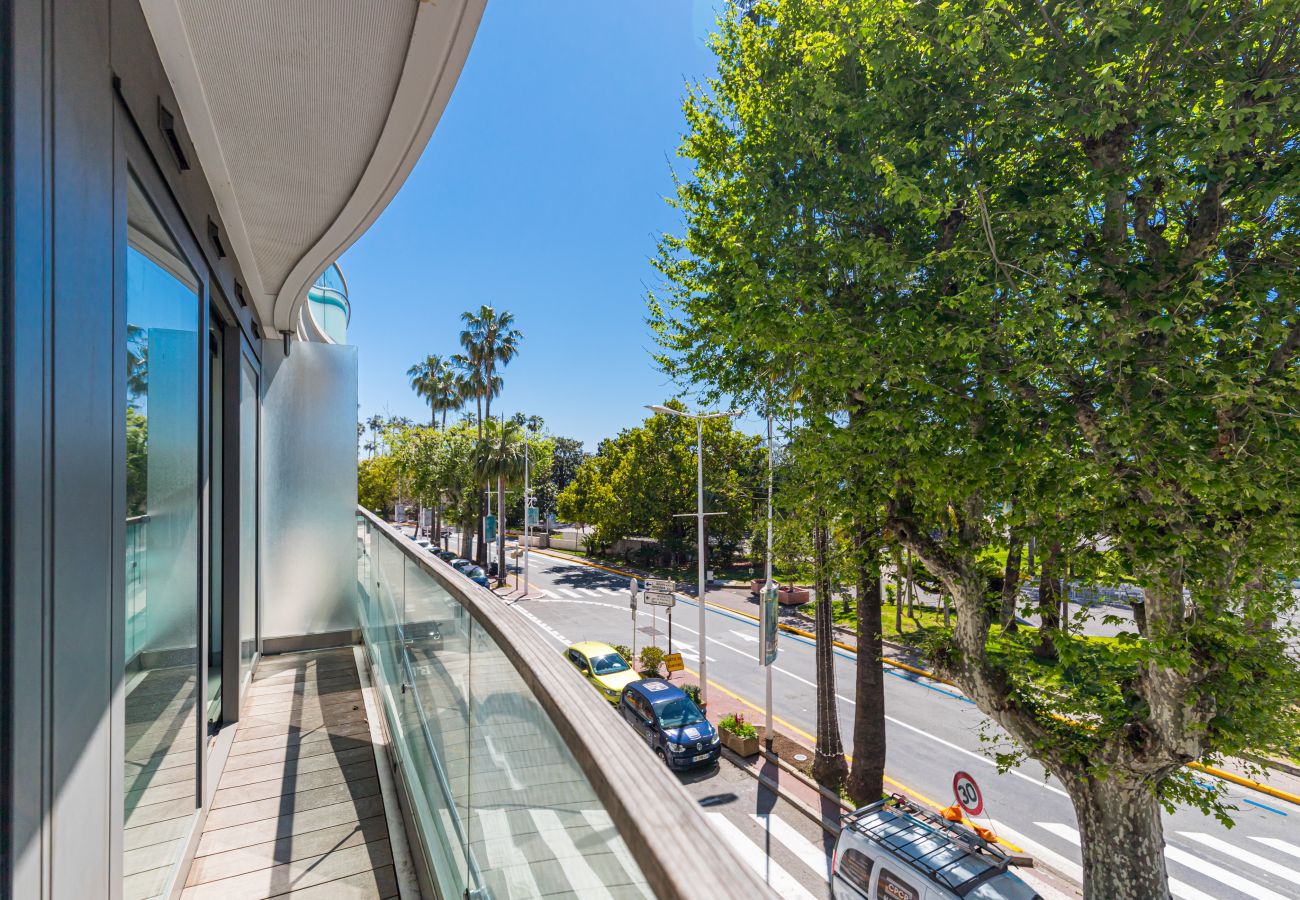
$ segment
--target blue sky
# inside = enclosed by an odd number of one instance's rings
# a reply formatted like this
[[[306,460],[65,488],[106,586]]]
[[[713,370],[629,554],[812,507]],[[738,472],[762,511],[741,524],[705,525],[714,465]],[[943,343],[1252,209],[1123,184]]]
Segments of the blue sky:
[[[525,337],[520,354],[506,370],[504,391],[492,408],[542,415],[552,431],[587,441],[587,447],[648,415],[642,407],[677,393],[652,363],[645,297],[656,276],[648,262],[661,232],[680,229],[678,215],[662,199],[672,192],[671,166],[686,167],[675,155],[684,124],[680,108],[687,81],[706,78],[715,66],[705,40],[714,20],[713,0],[594,0],[540,3],[533,0],[491,0],[457,87],[416,169],[380,219],[339,261],[349,281],[353,311],[348,341],[360,347],[360,414],[404,415],[427,421],[427,408],[411,393],[404,371],[428,353],[456,353],[460,312],[486,303],[513,312]]]

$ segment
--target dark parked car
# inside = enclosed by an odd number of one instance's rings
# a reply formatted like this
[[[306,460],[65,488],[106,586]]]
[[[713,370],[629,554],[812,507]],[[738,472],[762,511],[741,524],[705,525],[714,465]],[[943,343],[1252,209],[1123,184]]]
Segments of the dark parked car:
[[[675,770],[716,763],[720,754],[720,738],[716,729],[704,716],[695,703],[678,687],[663,679],[651,678],[631,683],[624,688],[619,701],[620,712],[661,759]]]
[[[452,551],[443,549],[435,550],[435,555],[446,562],[450,562],[458,557],[454,551]]]
[[[472,581],[481,586],[485,587],[489,587],[490,582],[486,574],[481,567],[474,565],[467,568],[462,568],[460,571]]]

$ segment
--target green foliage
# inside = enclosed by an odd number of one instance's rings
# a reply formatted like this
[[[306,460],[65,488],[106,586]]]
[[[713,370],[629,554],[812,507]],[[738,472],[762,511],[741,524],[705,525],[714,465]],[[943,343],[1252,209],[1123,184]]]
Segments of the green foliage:
[[[970,0],[933,5],[880,0],[766,0],[726,17],[716,41],[719,76],[687,97],[683,155],[694,164],[675,197],[687,230],[662,240],[658,261],[668,292],[649,299],[667,371],[760,405],[772,387],[794,399],[817,444],[809,483],[824,492],[835,471],[879,486],[886,529],[913,550],[956,601],[959,625],[930,646],[936,661],[1050,770],[1158,784],[1162,798],[1222,807],[1178,772],[1180,763],[1295,744],[1300,677],[1284,623],[1296,604],[1286,585],[1300,562],[1300,427],[1295,412],[1300,392],[1300,274],[1299,81],[1293,4],[1226,0],[1200,4],[1061,1],[1033,11]],[[1147,627],[1112,643],[1053,635],[1063,670],[1044,674],[1026,637],[986,646],[992,553],[1010,529],[1059,546],[1079,575],[1106,572],[1147,590]]]
[[[127,517],[133,517],[147,514],[148,487],[147,483],[148,467],[148,416],[131,405],[126,408],[126,485]]]
[[[358,503],[364,508],[382,513],[392,507],[398,496],[397,466],[394,458],[391,454],[363,459],[358,462]]]
[[[701,691],[699,685],[691,683],[685,683],[680,686],[682,690],[690,700],[703,710],[703,705],[701,697]]]
[[[757,730],[753,724],[745,720],[743,713],[729,713],[718,723],[718,728],[741,739],[757,738]]]
[[[657,677],[666,655],[663,649],[653,645],[647,645],[642,648],[639,656],[640,670],[641,674],[647,677]]]
[[[675,554],[695,545],[695,520],[675,515],[696,509],[697,463],[693,449],[696,439],[696,423],[681,417],[656,413],[637,426],[601,442],[597,453],[579,466],[574,478],[558,497],[561,518],[594,527],[595,543],[603,548],[626,536],[651,537]],[[711,419],[704,423],[706,509],[726,511],[726,515],[710,516],[709,533],[711,543],[727,549],[740,543],[751,525],[753,497],[764,461],[758,440],[734,430],[729,419]]]

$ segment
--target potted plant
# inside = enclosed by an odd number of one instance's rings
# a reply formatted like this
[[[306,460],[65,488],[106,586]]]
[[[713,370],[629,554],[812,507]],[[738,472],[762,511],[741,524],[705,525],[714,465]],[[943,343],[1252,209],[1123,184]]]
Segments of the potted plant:
[[[702,713],[706,713],[706,708],[701,696],[701,692],[698,685],[690,683],[685,683],[680,686],[686,695],[692,700]]]
[[[750,756],[756,754],[759,748],[759,741],[756,728],[745,720],[743,714],[733,713],[723,717],[718,727],[723,744],[740,756]]]
[[[652,645],[642,647],[639,658],[640,666],[640,672],[643,677],[651,678],[659,676],[659,671],[664,659],[665,654],[662,649]]]

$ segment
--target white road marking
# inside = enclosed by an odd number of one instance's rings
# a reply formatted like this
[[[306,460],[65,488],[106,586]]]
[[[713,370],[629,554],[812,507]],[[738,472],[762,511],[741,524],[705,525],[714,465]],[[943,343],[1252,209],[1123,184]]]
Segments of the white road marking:
[[[926,737],[935,742],[972,758],[978,760],[996,768],[996,762],[983,755],[961,747],[892,716],[885,715],[886,720]],[[1046,783],[1039,779],[1013,769],[1008,773],[1064,797],[1070,796],[1064,791]]]
[[[1275,838],[1259,837],[1252,837],[1251,839],[1284,853],[1300,858],[1300,846]]]
[[[622,596],[626,597],[629,593],[626,589],[622,591],[607,587],[601,587],[599,590],[611,596]]]
[[[1178,834],[1253,866],[1289,881],[1294,884],[1300,884],[1300,871],[1280,864],[1229,843],[1219,838],[1204,833],[1179,831]]]
[[[501,872],[505,875],[508,896],[533,897],[539,896],[541,892],[529,865],[522,865],[516,850],[516,840],[510,830],[508,814],[501,809],[483,808],[477,811],[477,819],[484,833],[488,866]],[[513,852],[507,853],[507,848]]]
[[[813,895],[799,884],[797,880],[769,857],[734,824],[721,813],[705,813],[709,820],[746,865],[756,873],[784,900],[814,900]]]
[[[641,870],[633,858],[625,843],[617,831],[609,814],[602,809],[585,809],[582,814],[590,826],[601,838],[631,878],[641,877]],[[641,884],[632,884],[643,897],[650,897],[648,892]]]
[[[1170,845],[1166,844],[1165,849],[1166,858],[1189,868],[1259,900],[1288,900],[1281,895],[1256,884],[1238,875]],[[1036,822],[1037,826],[1080,846],[1079,832],[1075,829],[1061,823]],[[1171,891],[1186,900],[1214,900],[1210,895],[1170,878],[1169,883]]]
[[[831,860],[821,847],[816,845],[783,819],[769,814],[750,814],[755,821],[789,850],[823,880],[830,881]]]
[[[1082,866],[997,820],[990,820],[990,826],[996,835],[1000,836],[1021,847],[1037,860],[1042,860],[1049,867],[1077,883],[1082,883],[1083,873]]]
[[[573,643],[555,629],[542,621],[530,611],[516,603],[512,608],[516,610],[530,621],[544,633],[559,642],[562,647],[566,647]]]
[[[556,860],[578,896],[613,897],[604,881],[591,867],[583,853],[574,843],[567,829],[556,812],[550,809],[532,809],[531,815],[548,847],[555,852]]]
[[[572,598],[577,599],[579,595],[567,589],[561,588],[555,588],[558,592]]]
[[[595,590],[584,588],[574,588],[584,595],[596,598],[600,598],[601,594]]]
[[[758,643],[759,638],[751,634],[741,632],[730,628],[728,632],[748,642]]]

